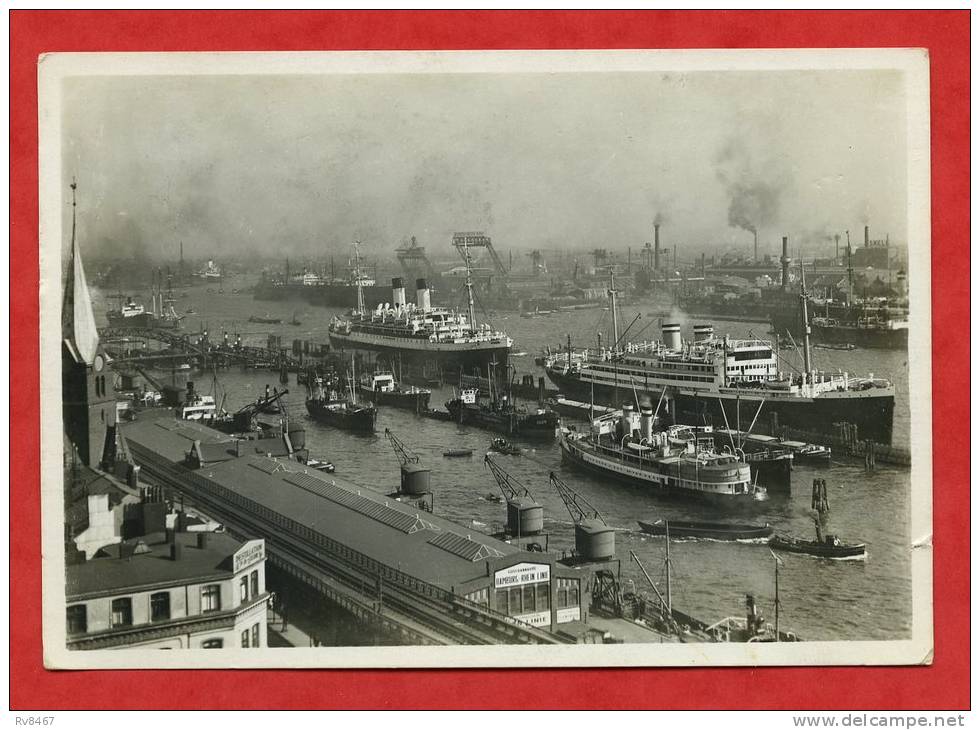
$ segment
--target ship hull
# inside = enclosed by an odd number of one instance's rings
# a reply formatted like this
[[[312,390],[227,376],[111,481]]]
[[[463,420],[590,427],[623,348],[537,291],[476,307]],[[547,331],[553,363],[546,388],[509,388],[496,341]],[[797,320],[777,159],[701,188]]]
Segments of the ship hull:
[[[449,343],[435,343],[424,339],[402,338],[383,338],[371,335],[343,334],[330,331],[329,336],[331,349],[342,354],[357,353],[385,363],[399,362],[407,369],[416,369],[428,363],[445,377],[458,376],[459,372],[470,373],[485,373],[488,365],[494,364],[500,373],[506,372],[511,347],[505,345],[488,343],[463,344]]]
[[[559,424],[557,415],[553,412],[520,414],[516,413],[502,413],[476,407],[466,406],[456,400],[445,403],[452,419],[460,424],[473,426],[513,436],[535,439],[553,439]]]
[[[697,392],[675,389],[672,394],[668,388],[666,410],[672,422],[735,428],[749,425],[762,403],[754,431],[779,435],[779,429],[784,426],[831,437],[838,436],[839,430],[836,424],[849,423],[857,426],[859,439],[868,439],[890,446],[893,433],[894,392],[877,393],[870,391],[831,392],[815,398],[729,389],[716,392]],[[633,390],[597,384],[548,368],[546,374],[565,396],[573,399],[617,407],[634,399]],[[662,387],[644,388],[638,384],[635,397],[655,405],[660,399]]]
[[[179,320],[169,319],[159,317],[149,312],[129,317],[110,312],[106,315],[109,326],[116,328],[167,329],[177,329],[179,326]]]
[[[643,488],[647,488],[663,497],[680,500],[704,502],[719,506],[750,505],[756,501],[755,496],[750,490],[737,493],[723,493],[719,491],[683,487],[681,481],[668,474],[645,469],[639,469],[612,459],[604,458],[566,438],[559,440],[563,461],[583,470],[605,478]]]
[[[361,407],[351,410],[330,408],[318,401],[310,398],[306,403],[309,415],[318,422],[351,431],[363,433],[371,433],[375,432],[376,409],[372,407]]]
[[[836,326],[822,326],[811,321],[810,327],[811,341],[820,344],[852,344],[859,347],[874,349],[908,349],[908,328],[866,327],[858,327],[845,321]],[[799,315],[788,312],[771,313],[772,330],[784,338],[788,333],[795,337],[802,337],[802,323]]]
[[[358,389],[363,396],[379,406],[388,406],[412,411],[418,413],[428,410],[431,392],[427,391],[413,393],[398,391],[376,391],[360,385]]]

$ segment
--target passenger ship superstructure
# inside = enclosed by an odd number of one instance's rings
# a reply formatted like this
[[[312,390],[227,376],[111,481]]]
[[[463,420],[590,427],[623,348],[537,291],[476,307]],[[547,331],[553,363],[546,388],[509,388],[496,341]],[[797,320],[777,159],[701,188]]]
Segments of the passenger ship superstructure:
[[[695,325],[693,341],[682,341],[679,323],[664,323],[662,341],[634,343],[621,346],[554,355],[546,361],[546,373],[565,396],[617,406],[624,402],[665,398],[667,412],[674,421],[739,428],[755,420],[758,431],[776,432],[781,425],[819,433],[836,433],[838,422],[857,424],[860,437],[887,444],[891,442],[895,391],[893,384],[870,374],[866,377],[820,372],[811,367],[808,336],[804,335],[803,356],[803,372],[787,374],[778,370],[778,353],[770,340],[717,337],[711,325]],[[615,290],[610,291],[615,309]]]
[[[623,410],[592,420],[588,433],[565,429],[561,430],[560,443],[563,459],[583,469],[654,490],[667,496],[708,501],[731,505],[763,497],[766,490],[753,484],[750,466],[736,454],[716,452],[712,436],[700,434],[689,426],[677,425],[661,430],[654,429],[655,416],[653,409],[645,408],[638,414],[628,404]]]
[[[344,352],[361,352],[391,360],[399,358],[407,365],[435,361],[443,371],[458,372],[484,371],[489,363],[506,366],[513,341],[503,332],[494,330],[487,324],[476,325],[471,283],[468,276],[469,314],[431,305],[431,294],[425,279],[418,279],[416,283],[416,302],[406,303],[405,291],[401,278],[392,278],[392,302],[380,304],[372,310],[365,309],[361,287],[358,286],[358,305],[348,318],[335,318],[328,329],[331,347]],[[360,281],[359,272],[355,272],[355,281]],[[355,246],[355,262],[359,261]]]

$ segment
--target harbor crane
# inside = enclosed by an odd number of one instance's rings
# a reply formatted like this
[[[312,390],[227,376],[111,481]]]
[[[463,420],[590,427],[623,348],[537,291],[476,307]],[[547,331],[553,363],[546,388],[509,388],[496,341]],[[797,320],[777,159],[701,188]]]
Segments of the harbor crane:
[[[536,249],[526,255],[532,260],[532,269],[535,276],[542,274],[547,274],[547,267],[543,255],[540,250]]]
[[[463,260],[468,264],[468,259],[467,248],[485,248],[490,256],[496,270],[501,275],[506,276],[508,272],[503,262],[492,245],[491,238],[481,231],[476,231],[472,232],[457,232],[453,234],[453,245]]]
[[[564,503],[575,525],[575,550],[578,559],[587,562],[597,562],[608,561],[615,557],[615,530],[606,523],[602,514],[585,497],[574,490],[553,472],[550,472],[550,482]]]
[[[401,247],[396,249],[396,257],[404,270],[409,276],[416,277],[420,274],[431,279],[434,271],[433,267],[425,252],[425,247],[419,246],[414,235],[410,239],[410,245]]]
[[[392,447],[400,463],[400,483],[399,494],[414,498],[421,498],[420,508],[432,511],[432,505],[430,485],[431,471],[419,464],[420,456],[412,451],[386,427],[385,435]],[[424,498],[427,494],[430,498],[430,502],[426,506]]]
[[[541,534],[543,530],[543,508],[523,484],[510,475],[487,454],[484,460],[485,466],[489,468],[506,500],[507,506],[507,533],[515,538],[518,544],[522,544],[522,538]],[[539,542],[525,542],[526,549],[533,551],[543,551]]]
[[[565,505],[573,521],[577,525],[582,522],[595,521],[607,527],[605,519],[596,507],[591,504],[588,500],[565,483],[555,472],[551,472],[549,476],[551,485],[558,493]]]
[[[409,449],[402,441],[398,439],[390,429],[385,428],[385,436],[391,445],[401,465],[404,466],[410,464],[418,464],[421,458]]]

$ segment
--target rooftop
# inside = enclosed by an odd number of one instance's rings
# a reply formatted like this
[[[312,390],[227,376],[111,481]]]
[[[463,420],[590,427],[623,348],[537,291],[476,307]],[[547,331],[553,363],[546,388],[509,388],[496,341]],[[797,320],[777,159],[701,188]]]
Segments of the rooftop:
[[[231,557],[244,543],[225,533],[208,533],[206,548],[197,547],[197,533],[176,533],[175,538],[181,547],[180,559],[171,560],[169,546],[163,533],[156,533],[105,548],[101,553],[107,556],[68,566],[66,576],[66,593],[69,601],[127,591],[133,592],[169,584],[195,583],[229,578],[233,574]]]
[[[206,466],[195,473],[368,556],[416,577],[447,589],[487,575],[484,559],[519,553],[518,548],[343,479],[308,469],[297,462],[246,453],[242,457]],[[173,419],[156,422],[149,420],[127,426],[124,432],[127,439],[173,461],[181,461],[193,438],[211,438],[213,444],[222,435],[196,423],[188,428],[172,429]]]

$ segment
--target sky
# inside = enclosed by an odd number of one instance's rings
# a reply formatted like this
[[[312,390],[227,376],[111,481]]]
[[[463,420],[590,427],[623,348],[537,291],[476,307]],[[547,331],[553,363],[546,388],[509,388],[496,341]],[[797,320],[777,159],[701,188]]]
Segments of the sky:
[[[387,257],[412,234],[435,255],[449,255],[453,231],[484,230],[502,251],[622,249],[652,240],[654,220],[661,221],[661,244],[678,247],[680,262],[727,251],[752,252],[752,229],[759,231],[760,253],[776,253],[780,236],[790,235],[792,249],[816,253],[834,250],[831,235],[849,230],[856,243],[869,223],[873,236],[906,241],[906,99],[900,72],[883,70],[664,73],[406,74],[271,76],[74,77],[63,81],[63,183],[78,178],[80,246],[96,255],[175,260],[182,240],[186,257],[222,260],[253,256],[344,257],[358,238],[365,256]]]

